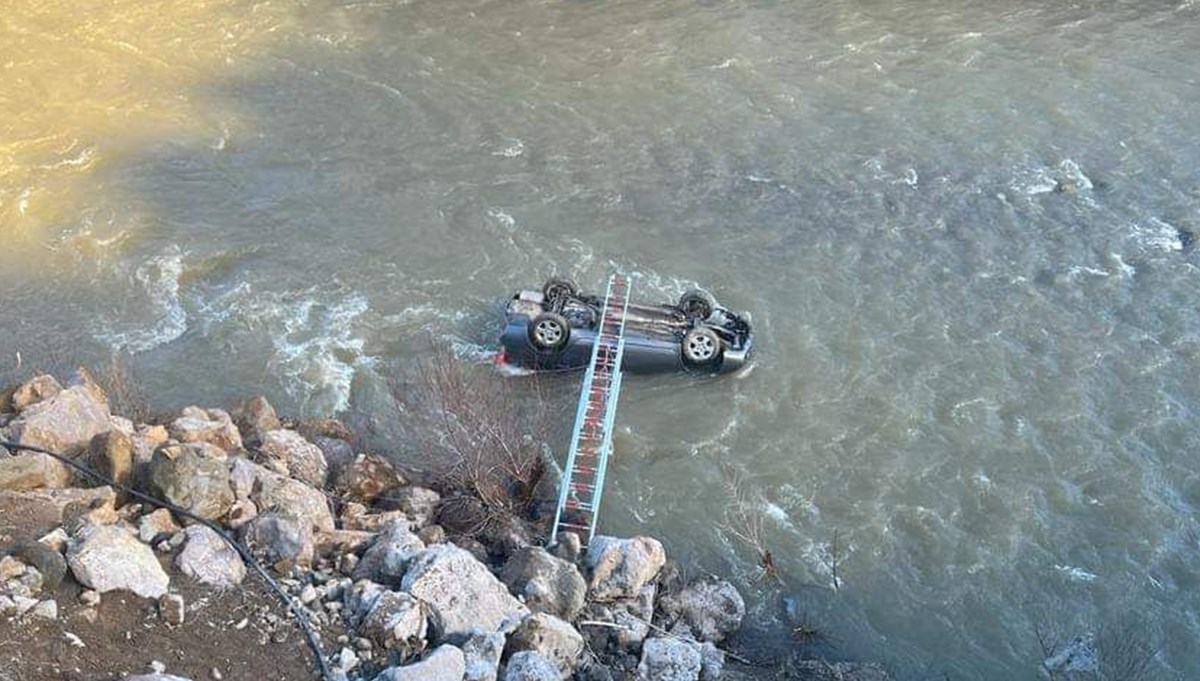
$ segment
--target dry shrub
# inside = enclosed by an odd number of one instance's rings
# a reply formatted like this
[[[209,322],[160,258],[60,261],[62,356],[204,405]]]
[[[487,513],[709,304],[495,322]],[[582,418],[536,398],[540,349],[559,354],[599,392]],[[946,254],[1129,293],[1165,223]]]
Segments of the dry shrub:
[[[769,580],[782,587],[783,583],[776,566],[772,552],[768,549],[764,532],[764,513],[758,500],[753,498],[748,490],[748,482],[743,473],[730,465],[726,464],[721,466],[724,479],[725,495],[730,501],[726,509],[721,529],[750,548],[756,553],[760,572],[757,578]]]
[[[154,422],[155,416],[151,410],[150,403],[142,383],[133,369],[127,365],[119,354],[113,354],[108,365],[104,371],[97,374],[96,379],[104,390],[108,399],[111,413],[128,418],[136,424]]]
[[[525,381],[502,377],[488,367],[469,364],[453,355],[449,349],[437,349],[421,366],[416,387],[402,399],[402,415],[421,452],[435,485],[441,488],[451,511],[475,518],[471,533],[481,533],[489,526],[508,522],[514,518],[529,518],[537,500],[535,492],[547,471],[545,453],[553,418],[536,379]]]

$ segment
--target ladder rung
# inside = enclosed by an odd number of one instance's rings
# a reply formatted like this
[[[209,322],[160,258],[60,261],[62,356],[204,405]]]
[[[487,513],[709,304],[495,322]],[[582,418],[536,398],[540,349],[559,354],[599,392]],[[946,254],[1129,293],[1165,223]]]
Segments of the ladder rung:
[[[582,511],[590,514],[594,509],[591,505],[583,503],[573,499],[568,499],[565,505],[568,510]]]
[[[581,525],[573,523],[564,522],[560,522],[559,525],[560,528],[564,527],[569,528],[577,529],[586,531],[590,531],[590,526],[586,525]]]

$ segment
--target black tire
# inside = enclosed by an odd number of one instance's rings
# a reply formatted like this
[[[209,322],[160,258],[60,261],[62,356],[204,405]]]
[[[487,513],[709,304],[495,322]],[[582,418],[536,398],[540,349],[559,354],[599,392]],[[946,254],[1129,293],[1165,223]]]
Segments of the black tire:
[[[539,315],[532,320],[528,328],[528,337],[530,342],[538,351],[556,351],[565,347],[570,336],[570,326],[566,319],[557,313],[547,312]]]
[[[542,291],[546,303],[550,304],[557,303],[563,300],[577,296],[578,292],[578,288],[574,282],[566,278],[552,277],[544,284]]]
[[[692,289],[682,295],[678,304],[679,309],[683,312],[688,320],[696,320],[703,321],[710,317],[717,306],[716,302],[712,295],[702,290]]]
[[[710,366],[716,364],[721,358],[723,351],[723,347],[720,339],[714,331],[706,327],[701,326],[692,329],[686,333],[681,344],[681,354],[685,363],[692,366]]]

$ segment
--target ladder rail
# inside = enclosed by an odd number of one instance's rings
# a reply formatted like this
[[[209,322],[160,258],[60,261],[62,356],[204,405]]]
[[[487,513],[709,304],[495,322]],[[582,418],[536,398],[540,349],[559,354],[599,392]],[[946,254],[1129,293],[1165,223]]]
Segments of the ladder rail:
[[[587,371],[584,376],[552,530],[551,542],[555,542],[560,528],[587,529],[586,540],[589,544],[596,528],[608,457],[612,451],[612,433],[622,376],[621,367],[625,344],[624,334],[630,298],[631,283],[628,277],[615,272],[609,280]],[[583,454],[595,456],[595,466],[579,466],[580,444],[585,440],[594,444]],[[587,526],[564,520],[563,515],[566,509],[580,510],[587,515]],[[591,483],[575,483],[576,472],[592,475]],[[586,501],[580,499],[579,487],[591,488]],[[599,362],[602,350],[605,354],[604,363]]]

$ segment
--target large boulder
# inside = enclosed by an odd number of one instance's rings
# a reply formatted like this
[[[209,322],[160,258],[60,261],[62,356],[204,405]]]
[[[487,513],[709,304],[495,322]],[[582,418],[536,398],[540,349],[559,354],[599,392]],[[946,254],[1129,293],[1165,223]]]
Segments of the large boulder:
[[[655,578],[666,561],[665,552],[660,542],[653,538],[644,536],[622,539],[599,535],[592,539],[587,554],[587,562],[590,574],[590,592],[592,598],[599,601],[635,597],[645,585]]]
[[[642,681],[699,681],[703,663],[699,645],[692,642],[674,638],[651,638],[646,640],[643,646],[641,659],[637,669],[637,680]]]
[[[327,463],[320,448],[306,440],[297,432],[285,429],[270,430],[262,435],[259,451],[264,458],[267,467],[281,474],[287,475],[319,489],[324,487],[328,471]]]
[[[354,579],[369,579],[379,583],[392,585],[398,584],[405,574],[411,560],[426,547],[424,543],[410,531],[406,521],[395,521],[385,526],[364,554],[353,572]]]
[[[388,590],[382,590],[370,603],[369,607],[356,628],[359,634],[370,639],[376,644],[387,650],[398,650],[403,658],[424,648],[428,627],[428,606],[408,593]]]
[[[185,528],[186,544],[176,559],[176,564],[182,573],[202,584],[224,588],[236,586],[242,582],[246,573],[246,567],[241,557],[235,549],[211,528],[198,524]]]
[[[436,514],[441,498],[436,491],[426,488],[415,486],[407,486],[399,488],[387,495],[386,507],[402,511],[413,523],[417,527],[423,527],[429,524]]]
[[[66,455],[77,454],[89,446],[92,438],[111,429],[107,403],[98,402],[84,385],[68,388],[49,398],[30,405],[8,426],[11,438],[18,444],[38,447]],[[70,483],[71,473],[66,466],[50,457],[40,454],[25,454],[43,461],[44,471],[36,480],[38,487],[65,487]],[[10,462],[20,458],[0,460],[0,470]],[[7,489],[29,489],[30,487],[8,486]]]
[[[560,672],[556,665],[535,651],[524,651],[516,653],[508,660],[503,677],[503,681],[560,681]]]
[[[151,461],[149,472],[151,490],[162,498],[204,519],[213,520],[221,518],[234,503],[234,494],[230,485],[227,455],[217,446],[202,441],[185,444],[167,444],[156,450]]]
[[[451,645],[441,645],[424,659],[416,663],[400,667],[393,667],[384,671],[375,677],[374,681],[458,681],[463,678],[465,667],[464,659],[462,651]]]
[[[402,581],[402,589],[432,605],[442,636],[466,636],[476,629],[495,632],[507,619],[524,617],[529,612],[488,569],[468,552],[453,545],[442,544],[424,550],[414,558]]]
[[[527,547],[517,550],[503,568],[500,577],[513,593],[523,598],[526,605],[534,612],[545,612],[569,621],[574,619],[584,605],[587,588],[586,583],[575,565],[552,555],[541,547]]]
[[[668,624],[676,633],[685,633],[700,641],[720,642],[728,634],[738,629],[745,614],[745,602],[735,587],[727,581],[712,577],[695,580],[677,593],[664,596],[660,605]]]
[[[283,513],[273,511],[259,515],[241,528],[241,540],[257,558],[281,574],[289,574],[294,567],[305,568],[311,567],[315,551],[314,539],[311,525]]]
[[[116,526],[85,525],[69,542],[66,558],[71,571],[80,583],[100,593],[117,590],[130,591],[144,598],[157,598],[168,592],[169,578],[150,548],[139,541],[126,530]]]
[[[509,638],[506,651],[512,653],[529,650],[536,651],[558,668],[562,680],[571,676],[584,649],[584,639],[569,623],[547,613],[534,613],[523,620]]]
[[[313,488],[298,480],[258,467],[257,477],[250,497],[260,512],[275,510],[291,516],[308,524],[314,532],[327,532],[335,529],[334,519],[325,494],[318,489]]]
[[[100,511],[105,514],[115,511],[115,495],[112,488],[106,486],[94,488],[39,489],[23,491],[0,491],[0,533],[20,539],[36,539],[61,526],[74,524],[79,519],[94,511]]]
[[[52,375],[39,375],[16,388],[11,396],[10,406],[13,411],[19,412],[32,405],[58,395],[63,390],[61,385]]]
[[[351,461],[341,467],[334,484],[338,493],[353,501],[364,503],[370,503],[382,495],[405,484],[406,480],[392,464],[380,456],[365,454],[360,454]]]
[[[168,429],[171,437],[182,442],[206,442],[229,452],[241,449],[243,445],[240,433],[227,412],[219,409],[205,409],[193,406],[183,408],[180,416],[171,423]]]
[[[499,632],[493,632],[473,631],[461,646],[464,655],[466,667],[463,681],[496,681],[500,662],[506,642],[505,635]]]

